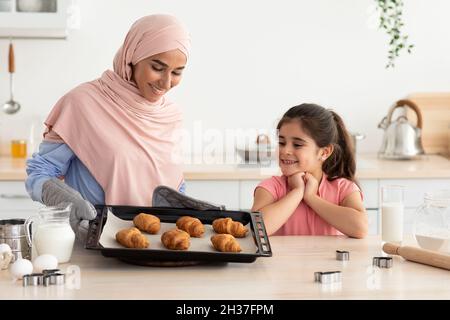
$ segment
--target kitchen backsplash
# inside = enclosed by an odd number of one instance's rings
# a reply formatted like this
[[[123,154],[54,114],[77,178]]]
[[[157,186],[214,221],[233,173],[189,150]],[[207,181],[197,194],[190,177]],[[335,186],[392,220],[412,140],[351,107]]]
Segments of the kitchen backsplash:
[[[450,92],[442,92],[438,93],[415,93],[408,96],[407,98],[417,104],[421,112],[423,120],[422,139],[424,148],[426,153],[437,153],[445,155],[450,154]],[[415,121],[416,117],[412,117],[410,121]]]

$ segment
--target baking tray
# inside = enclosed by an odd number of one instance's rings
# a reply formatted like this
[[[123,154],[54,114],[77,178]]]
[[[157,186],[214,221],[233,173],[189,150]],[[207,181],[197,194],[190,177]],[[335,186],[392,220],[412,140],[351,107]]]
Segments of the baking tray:
[[[261,213],[257,212],[222,210],[209,210],[201,211],[190,209],[186,209],[158,207],[114,206],[96,206],[97,214],[96,218],[90,222],[89,230],[85,247],[88,249],[101,251],[102,255],[106,257],[114,257],[130,263],[145,265],[167,266],[188,265],[211,262],[231,262],[250,263],[255,261],[259,257],[271,257],[272,253],[269,240],[266,232]],[[255,243],[255,252],[251,253],[245,252],[233,253],[198,251],[161,250],[157,249],[107,248],[103,247],[99,242],[103,228],[106,222],[108,210],[120,219],[127,220],[132,220],[135,216],[141,212],[150,213],[160,218],[161,222],[171,223],[175,224],[178,218],[182,216],[192,216],[201,220],[203,224],[207,224],[211,225],[215,219],[229,217],[244,224],[249,230],[247,237],[252,237]],[[205,241],[210,241],[210,239],[205,239]]]

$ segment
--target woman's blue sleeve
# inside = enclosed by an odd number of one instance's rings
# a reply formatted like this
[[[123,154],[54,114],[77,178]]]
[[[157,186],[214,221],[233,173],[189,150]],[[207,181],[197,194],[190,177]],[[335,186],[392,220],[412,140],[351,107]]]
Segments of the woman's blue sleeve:
[[[39,152],[33,154],[31,158],[27,160],[27,166],[26,171],[28,176],[25,182],[26,190],[34,201],[42,202],[42,186],[44,182],[52,178],[65,176],[70,165],[75,156],[72,150],[64,143],[56,143],[43,141],[39,147]]]
[[[184,180],[183,179],[182,183],[181,183],[178,191],[181,193],[185,194],[186,192],[186,184]]]

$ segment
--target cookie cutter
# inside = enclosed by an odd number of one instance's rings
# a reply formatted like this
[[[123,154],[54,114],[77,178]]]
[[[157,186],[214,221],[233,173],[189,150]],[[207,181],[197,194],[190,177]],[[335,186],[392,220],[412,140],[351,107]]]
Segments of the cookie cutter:
[[[33,273],[31,274],[27,274],[23,276],[23,285],[24,287],[29,286],[37,286],[43,284],[44,273]]]
[[[46,275],[57,273],[60,273],[60,269],[46,269],[42,270],[42,272],[45,276]]]
[[[55,285],[61,285],[65,283],[65,274],[59,273],[52,273],[45,275],[43,278],[43,282],[44,286]]]
[[[343,261],[348,261],[349,259],[349,252],[347,251],[336,250],[336,260]]]
[[[393,260],[392,257],[373,257],[373,266],[375,266],[381,268],[391,268],[393,264]]]
[[[315,282],[319,282],[325,284],[337,282],[341,282],[341,271],[328,271],[326,272],[315,272],[314,275]]]

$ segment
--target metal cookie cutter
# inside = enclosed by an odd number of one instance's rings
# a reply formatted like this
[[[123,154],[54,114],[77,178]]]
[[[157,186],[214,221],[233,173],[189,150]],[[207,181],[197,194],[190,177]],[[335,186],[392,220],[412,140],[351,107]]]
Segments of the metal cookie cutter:
[[[336,260],[344,261],[348,261],[349,259],[349,252],[347,251],[336,250]]]
[[[61,285],[65,283],[65,275],[61,273],[51,273],[46,275],[45,274],[43,282],[44,286],[55,285]]]
[[[314,274],[315,282],[319,282],[323,284],[325,284],[337,282],[341,282],[341,271],[330,271],[326,272],[315,272]]]
[[[42,272],[45,276],[46,275],[57,273],[60,273],[60,269],[46,269],[42,270]]]
[[[393,260],[392,257],[373,257],[373,266],[376,266],[382,268],[391,268],[393,264]]]
[[[32,274],[28,274],[23,276],[23,285],[24,287],[29,286],[37,286],[43,284],[43,280],[44,274],[42,273],[34,273]]]

